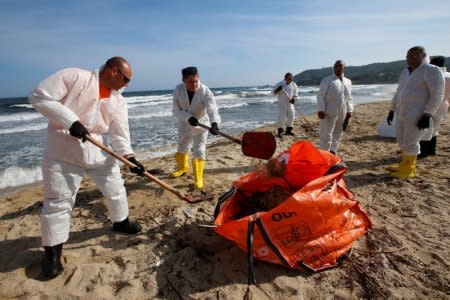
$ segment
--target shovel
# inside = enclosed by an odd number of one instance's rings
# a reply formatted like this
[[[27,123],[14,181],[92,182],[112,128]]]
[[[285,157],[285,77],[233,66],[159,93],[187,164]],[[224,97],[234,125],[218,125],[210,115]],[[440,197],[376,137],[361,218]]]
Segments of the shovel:
[[[152,175],[147,171],[144,171],[142,174],[150,180],[158,184],[158,185],[174,194],[180,199],[186,201],[190,203],[194,203],[199,202],[205,200],[203,199],[194,200],[191,195],[183,195],[177,190],[156,177]],[[105,152],[119,160],[131,168],[137,167],[132,163],[122,156],[121,156],[88,135],[86,135],[86,140],[87,140]]]
[[[219,131],[217,131],[218,134],[236,143],[241,145],[241,149],[244,155],[260,159],[270,159],[274,153],[276,149],[276,142],[275,138],[271,132],[245,132],[241,140],[231,136]],[[210,127],[200,123],[197,125],[205,129],[210,130]]]

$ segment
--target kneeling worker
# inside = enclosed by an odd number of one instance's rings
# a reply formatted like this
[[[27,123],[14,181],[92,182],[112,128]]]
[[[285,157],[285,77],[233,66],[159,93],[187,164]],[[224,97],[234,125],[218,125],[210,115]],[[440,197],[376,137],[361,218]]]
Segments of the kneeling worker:
[[[199,122],[207,125],[211,121],[211,127],[210,131],[213,135],[217,135],[220,118],[217,105],[213,94],[208,87],[200,82],[197,67],[187,67],[182,70],[182,83],[177,86],[173,94],[173,104],[172,113],[178,120],[178,149],[175,157],[177,164],[177,170],[171,174],[174,178],[186,174],[189,170],[189,161],[188,152],[193,141],[193,159],[192,163],[195,181],[195,187],[199,189],[203,188],[203,173],[205,162],[206,143],[208,134],[208,131],[198,126]]]
[[[63,269],[60,261],[63,245],[69,237],[71,214],[82,178],[87,173],[107,199],[107,204],[114,231],[129,234],[135,234],[141,231],[141,226],[129,221],[127,196],[118,162],[90,143],[84,143],[88,134],[98,140],[105,134],[109,133],[110,144],[114,150],[137,166],[130,171],[141,175],[145,168],[136,159],[130,144],[127,104],[119,92],[131,79],[132,71],[127,61],[120,57],[113,57],[107,61],[101,70],[89,71],[76,68],[64,69],[52,75],[40,83],[30,95],[29,101],[35,109],[49,120],[42,167],[45,197],[41,217],[42,244],[45,250],[42,266],[43,275],[48,279],[56,277]]]

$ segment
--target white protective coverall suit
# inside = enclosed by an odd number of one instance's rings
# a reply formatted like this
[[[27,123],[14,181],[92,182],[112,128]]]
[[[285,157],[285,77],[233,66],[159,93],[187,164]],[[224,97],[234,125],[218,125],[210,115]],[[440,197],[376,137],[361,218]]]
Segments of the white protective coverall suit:
[[[199,86],[194,95],[190,104],[186,87],[184,83],[179,84],[175,89],[173,95],[173,100],[172,113],[178,120],[178,148],[177,152],[184,154],[188,153],[190,146],[193,141],[193,158],[205,160],[206,156],[206,143],[208,135],[208,131],[200,127],[194,127],[189,124],[188,119],[194,117],[198,119],[199,123],[210,126],[210,123],[216,122],[219,126],[221,120],[216,102],[213,94],[208,87],[200,82]]]
[[[322,150],[337,152],[337,148],[342,134],[344,121],[347,113],[353,112],[352,91],[352,81],[344,76],[342,82],[340,78],[333,73],[333,74],[324,78],[321,82],[318,95],[317,96],[318,112],[322,111],[325,112],[325,118],[320,120],[320,143],[319,148],[324,149]]]
[[[281,86],[283,91],[279,91],[277,94],[278,102],[278,118],[276,124],[278,128],[293,127],[295,116],[295,112],[293,104],[290,103],[291,99],[294,98],[296,99],[298,96],[298,88],[297,84],[293,81],[288,84],[283,80],[278,83],[274,86],[273,91],[274,91]]]
[[[418,123],[424,113],[434,116],[437,110],[442,103],[444,92],[444,75],[438,67],[431,65],[424,61],[420,66],[411,73],[408,68],[404,69],[400,75],[399,82],[391,104],[391,110],[394,111],[397,118],[396,129],[396,135],[397,141],[406,155],[411,156],[417,156],[420,152],[420,148],[419,141],[424,138],[427,134],[431,137],[431,133],[434,129],[433,122],[430,122],[430,126],[429,130],[419,130]]]
[[[443,100],[441,104],[434,115],[433,116],[433,126],[434,124],[433,132],[433,136],[436,136],[439,132],[440,126],[447,116],[450,98],[450,73],[446,71],[445,67],[440,69],[443,72],[445,81],[444,95]]]
[[[42,246],[52,246],[64,243],[68,240],[70,227],[71,213],[82,178],[85,174],[89,175],[106,198],[111,221],[120,222],[128,218],[128,205],[126,192],[117,161],[89,142],[82,143],[79,139],[71,136],[68,130],[75,121],[80,121],[88,130],[94,139],[101,140],[103,134],[109,133],[109,140],[113,150],[122,155],[134,154],[130,144],[130,136],[128,122],[128,111],[126,102],[119,92],[111,90],[110,98],[99,100],[99,71],[90,71],[74,68],[69,68],[56,73],[41,82],[32,92],[28,100],[34,108],[45,116],[49,121],[42,166],[45,194],[44,204],[41,214]],[[105,138],[104,143],[108,144]]]

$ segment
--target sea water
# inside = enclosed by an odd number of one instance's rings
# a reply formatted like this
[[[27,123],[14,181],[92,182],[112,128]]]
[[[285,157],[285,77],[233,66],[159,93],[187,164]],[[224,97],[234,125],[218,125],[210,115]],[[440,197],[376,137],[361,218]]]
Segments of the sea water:
[[[27,98],[0,99],[0,189],[15,187],[40,181],[42,177],[40,165],[43,151],[47,124],[47,120],[41,115],[28,103]],[[175,152],[177,139],[176,120],[171,114],[172,100],[172,90],[129,92],[124,93],[129,109],[129,123],[133,148],[137,153],[138,159],[149,159],[169,154]],[[271,86],[257,86],[253,87],[240,87],[212,88],[223,121],[219,128],[230,135],[274,123],[277,118],[277,98],[271,94]],[[355,104],[386,100],[392,98],[396,85],[354,85],[353,90],[353,99]],[[300,96],[295,105],[306,115],[316,112],[316,97],[319,86],[300,87]],[[218,138],[210,136],[209,142],[213,141]]]

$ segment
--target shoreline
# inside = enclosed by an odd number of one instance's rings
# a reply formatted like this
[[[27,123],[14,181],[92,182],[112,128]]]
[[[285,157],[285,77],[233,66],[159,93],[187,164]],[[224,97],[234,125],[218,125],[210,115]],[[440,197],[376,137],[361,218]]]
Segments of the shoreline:
[[[28,188],[35,188],[42,184],[42,180],[18,186],[11,186],[0,189],[0,196],[7,196]],[[149,158],[145,158],[141,161],[144,163],[147,163],[154,159],[158,159],[168,157],[172,157],[176,151],[177,144],[173,144],[174,150],[162,150],[163,154],[153,157]],[[273,125],[265,126],[242,131],[232,134],[233,137],[240,137],[244,132],[249,131],[260,131],[270,129],[275,133],[276,131],[275,124],[275,120]],[[220,136],[214,141],[208,140],[207,144],[207,148],[217,143],[222,141],[226,141],[226,139]],[[147,155],[156,149],[150,150],[136,152],[136,156],[139,158],[140,156],[147,157],[150,155]],[[355,108],[360,105],[377,103],[391,101],[389,100],[379,100],[359,104],[355,104]],[[315,120],[311,120],[315,114],[315,112],[308,114],[304,114],[302,110],[302,114],[307,118],[308,122],[312,122]],[[299,114],[296,110],[296,117],[295,122],[304,122],[303,118]],[[163,149],[167,146],[161,146],[159,148]],[[121,168],[124,168],[122,164],[121,163]],[[276,112],[274,112],[274,116],[276,116]],[[209,134],[209,139],[211,136]],[[176,132],[173,133],[176,134]]]

